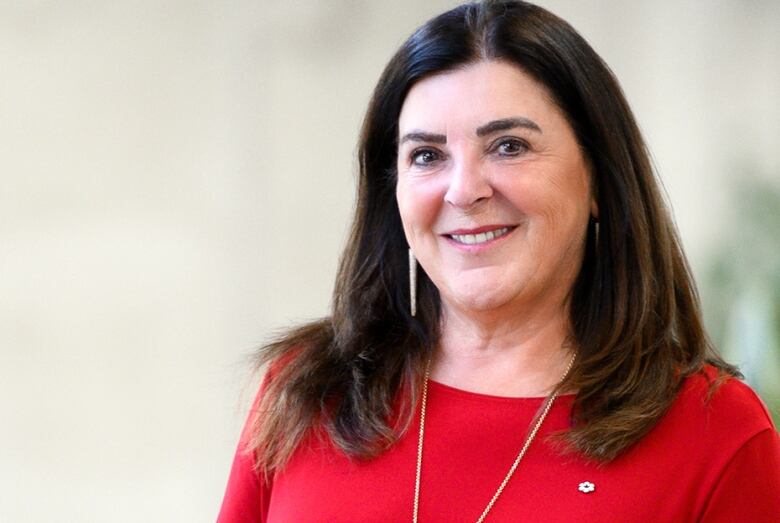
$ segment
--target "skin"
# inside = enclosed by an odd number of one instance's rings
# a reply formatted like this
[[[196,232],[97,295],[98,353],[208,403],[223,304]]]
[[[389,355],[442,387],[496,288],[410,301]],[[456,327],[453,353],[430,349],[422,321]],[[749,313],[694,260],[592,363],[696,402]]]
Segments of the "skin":
[[[483,61],[424,79],[414,85],[406,97],[399,120],[398,176],[396,194],[406,238],[422,267],[440,291],[443,310],[442,337],[431,367],[431,379],[465,390],[500,396],[544,396],[559,382],[575,348],[569,345],[569,295],[582,262],[588,220],[599,213],[592,193],[590,168],[562,111],[555,104],[544,87],[516,66],[502,61]],[[450,235],[510,227],[510,233],[479,245],[464,245]]]

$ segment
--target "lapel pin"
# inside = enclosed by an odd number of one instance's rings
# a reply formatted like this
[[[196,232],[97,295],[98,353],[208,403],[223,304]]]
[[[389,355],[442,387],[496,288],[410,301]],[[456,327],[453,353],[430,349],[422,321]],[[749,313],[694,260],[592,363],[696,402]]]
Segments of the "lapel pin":
[[[583,493],[587,494],[593,492],[595,489],[595,484],[591,482],[587,481],[583,482],[578,485],[578,490]]]

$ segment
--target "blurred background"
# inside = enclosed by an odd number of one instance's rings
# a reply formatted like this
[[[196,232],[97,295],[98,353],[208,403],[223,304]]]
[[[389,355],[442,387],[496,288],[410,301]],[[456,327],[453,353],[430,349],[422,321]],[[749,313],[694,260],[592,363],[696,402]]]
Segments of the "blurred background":
[[[327,314],[336,265],[352,209],[356,137],[373,84],[393,51],[417,25],[456,2],[442,0],[354,1],[102,1],[0,0],[0,522],[213,521],[216,517],[240,428],[256,385],[248,361],[253,349],[281,328]],[[775,0],[543,0],[539,3],[571,22],[606,60],[620,79],[650,145],[699,284],[712,337],[761,393],[777,418],[780,409],[780,3]]]

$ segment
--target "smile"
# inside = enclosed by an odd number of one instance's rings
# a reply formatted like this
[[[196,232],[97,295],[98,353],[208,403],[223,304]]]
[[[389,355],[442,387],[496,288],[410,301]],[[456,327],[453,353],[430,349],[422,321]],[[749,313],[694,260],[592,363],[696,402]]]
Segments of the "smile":
[[[511,230],[510,227],[504,227],[497,229],[475,234],[451,234],[447,236],[459,243],[467,245],[473,245],[485,243],[505,235]]]

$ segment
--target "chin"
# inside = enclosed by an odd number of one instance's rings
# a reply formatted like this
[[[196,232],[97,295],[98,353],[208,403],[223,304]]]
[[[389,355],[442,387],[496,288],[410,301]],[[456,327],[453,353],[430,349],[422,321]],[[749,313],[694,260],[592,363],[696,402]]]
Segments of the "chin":
[[[503,293],[496,293],[494,288],[490,290],[486,289],[482,292],[473,292],[462,294],[456,294],[447,299],[442,299],[462,310],[477,312],[486,312],[500,308],[511,301],[511,297]]]

